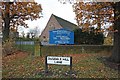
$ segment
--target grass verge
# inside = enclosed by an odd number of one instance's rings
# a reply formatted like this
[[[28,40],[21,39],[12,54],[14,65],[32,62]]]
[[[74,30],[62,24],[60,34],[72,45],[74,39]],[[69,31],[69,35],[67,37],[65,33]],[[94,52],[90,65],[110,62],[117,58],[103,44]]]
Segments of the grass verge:
[[[71,78],[69,77],[76,78],[107,78],[105,79],[112,78],[118,78],[119,74],[118,70],[112,68],[107,66],[105,63],[106,62],[107,62],[105,58],[106,57],[109,55],[105,53],[86,54],[85,53],[79,54],[70,54],[58,55],[61,56],[72,56],[73,60],[73,68],[72,66],[73,72],[71,77],[69,74],[69,66],[50,65],[49,66],[49,71],[46,75],[45,72],[45,66],[44,61],[45,63],[45,57],[35,56],[30,56],[27,54],[23,52],[17,52],[17,54],[6,56],[8,57],[3,57],[2,62],[3,62],[2,69],[2,77],[5,78]],[[118,64],[114,64],[115,67],[117,67],[120,65]]]

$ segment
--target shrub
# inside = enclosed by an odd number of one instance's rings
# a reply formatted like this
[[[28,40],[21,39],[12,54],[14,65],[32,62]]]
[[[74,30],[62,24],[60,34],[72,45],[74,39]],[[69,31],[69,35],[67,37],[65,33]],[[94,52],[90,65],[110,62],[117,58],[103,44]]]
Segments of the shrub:
[[[113,42],[112,37],[106,37],[104,40],[104,44],[107,45],[113,45]]]
[[[15,43],[14,39],[9,39],[4,42],[3,43],[3,50],[2,55],[4,56],[9,55],[16,51],[16,49],[14,47]]]
[[[90,31],[84,31],[83,33],[82,29],[79,28],[79,29],[74,30],[74,38],[75,44],[84,44],[95,45],[99,45],[103,44],[104,40],[104,36],[102,32],[95,33],[95,30],[97,29],[91,28]]]

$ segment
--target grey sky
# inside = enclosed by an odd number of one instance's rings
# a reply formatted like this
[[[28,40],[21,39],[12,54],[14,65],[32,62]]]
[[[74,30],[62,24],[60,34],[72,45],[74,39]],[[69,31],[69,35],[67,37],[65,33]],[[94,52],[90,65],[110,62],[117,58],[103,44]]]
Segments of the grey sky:
[[[42,11],[43,16],[42,14],[43,17],[37,20],[33,21],[26,21],[26,23],[28,23],[29,28],[32,28],[30,29],[37,27],[35,26],[39,27],[40,32],[41,34],[41,32],[45,27],[51,15],[51,14],[55,14],[57,16],[69,21],[76,24],[75,15],[75,13],[73,11],[72,4],[62,4],[59,2],[57,1],[59,0],[35,0],[35,2],[37,2],[42,5],[43,10]],[[27,33],[29,29],[24,29],[26,33]],[[20,32],[22,32],[23,27],[21,30],[19,28]]]

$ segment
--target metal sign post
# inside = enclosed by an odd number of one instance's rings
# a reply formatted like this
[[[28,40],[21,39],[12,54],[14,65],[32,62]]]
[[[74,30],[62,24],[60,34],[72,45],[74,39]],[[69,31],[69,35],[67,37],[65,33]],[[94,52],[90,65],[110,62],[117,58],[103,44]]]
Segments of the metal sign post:
[[[48,68],[47,59],[47,55],[45,58],[45,73],[48,73]]]
[[[70,57],[70,76],[72,76],[72,57]]]

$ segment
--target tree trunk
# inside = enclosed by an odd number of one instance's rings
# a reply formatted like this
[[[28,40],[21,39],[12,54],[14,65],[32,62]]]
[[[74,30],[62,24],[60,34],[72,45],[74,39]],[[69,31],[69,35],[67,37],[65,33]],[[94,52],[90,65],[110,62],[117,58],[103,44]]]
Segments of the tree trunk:
[[[10,16],[9,12],[10,4],[8,3],[6,3],[6,5],[5,12],[6,10],[5,15],[4,21],[3,32],[3,41],[6,41],[9,37],[10,28],[9,30],[10,27]]]
[[[5,23],[4,22],[3,33],[3,41],[6,41],[9,37],[9,31],[10,33],[9,28],[10,21],[8,16],[6,16],[4,21]]]
[[[120,63],[120,26],[118,32],[114,33],[114,42],[112,54],[110,57],[111,61],[118,63]]]
[[[114,33],[114,41],[112,55],[110,56],[110,60],[113,62],[120,63],[120,16],[119,18],[120,15],[120,2],[116,2],[114,7],[115,15],[114,29],[119,31],[115,32]],[[117,13],[118,11],[119,13]]]

